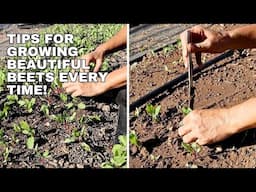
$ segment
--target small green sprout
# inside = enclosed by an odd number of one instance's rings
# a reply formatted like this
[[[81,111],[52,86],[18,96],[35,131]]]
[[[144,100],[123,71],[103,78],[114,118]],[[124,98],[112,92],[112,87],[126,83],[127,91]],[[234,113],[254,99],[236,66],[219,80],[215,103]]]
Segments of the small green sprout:
[[[42,104],[44,105],[41,105],[40,111],[41,111],[47,116],[49,116],[49,110],[48,105]]]
[[[146,111],[148,115],[150,115],[153,121],[154,121],[158,120],[159,112],[160,114],[161,105],[157,106],[153,106],[152,104],[148,104],[146,107]]]
[[[127,141],[126,136],[125,136],[122,135],[118,137],[119,141],[120,144],[115,144],[112,149],[112,157],[109,162],[105,162],[101,164],[101,167],[104,168],[122,168],[126,167],[127,157]]]
[[[130,144],[137,146],[139,146],[138,139],[135,131],[133,129],[130,133],[129,138]]]
[[[191,111],[192,113],[192,109],[188,107],[182,107],[182,109],[181,109],[183,114],[186,115],[188,115]]]

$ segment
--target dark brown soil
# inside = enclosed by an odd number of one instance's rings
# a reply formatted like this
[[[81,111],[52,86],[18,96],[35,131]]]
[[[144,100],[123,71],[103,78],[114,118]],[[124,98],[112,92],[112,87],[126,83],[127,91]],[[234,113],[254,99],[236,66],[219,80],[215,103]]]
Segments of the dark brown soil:
[[[196,155],[188,153],[181,145],[182,140],[178,135],[177,130],[179,123],[182,119],[183,115],[180,109],[183,106],[187,106],[187,89],[188,87],[187,82],[182,82],[174,88],[163,93],[147,103],[151,103],[161,105],[161,112],[159,122],[152,122],[150,118],[145,111],[145,105],[141,107],[141,114],[136,118],[133,112],[130,115],[130,128],[137,133],[140,147],[131,146],[130,151],[130,167],[134,168],[145,167],[170,168],[200,167],[207,168],[229,168],[256,167],[255,155],[256,145],[256,131],[252,130],[235,135],[225,141],[209,146],[203,146],[199,154]],[[255,87],[256,71],[256,49],[251,50],[245,50],[242,55],[237,52],[234,55],[223,60],[202,71],[198,74],[194,76],[195,96],[194,109],[208,108],[229,107],[242,102],[256,95]],[[175,65],[172,65],[173,60],[179,60],[180,55],[179,50],[167,56],[162,56],[164,52],[159,52],[154,56],[150,56],[139,63],[131,70],[130,97],[131,103],[146,93],[182,73],[186,72],[181,62]],[[212,28],[217,29],[229,29],[237,26],[234,25],[213,25]],[[167,65],[172,73],[163,70],[163,65]],[[205,60],[209,60],[209,57],[213,57],[216,55],[207,55]],[[152,71],[161,71],[155,73]]]

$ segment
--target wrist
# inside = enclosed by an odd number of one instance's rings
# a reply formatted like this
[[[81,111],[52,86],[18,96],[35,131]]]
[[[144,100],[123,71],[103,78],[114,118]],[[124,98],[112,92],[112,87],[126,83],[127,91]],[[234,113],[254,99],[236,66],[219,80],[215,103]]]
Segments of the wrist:
[[[104,55],[106,51],[107,53],[108,49],[105,43],[104,43],[100,45],[96,48],[96,51],[102,53]]]
[[[243,127],[239,124],[239,118],[235,116],[236,112],[235,113],[234,108],[230,107],[232,108],[229,108],[223,109],[224,114],[225,118],[226,126],[228,130],[229,133],[232,134],[232,135],[242,131]]]
[[[229,31],[225,32],[220,32],[221,36],[221,40],[220,40],[222,47],[224,47],[225,50],[233,48],[232,47],[232,40],[233,42],[232,37],[233,39],[232,35],[232,31]]]

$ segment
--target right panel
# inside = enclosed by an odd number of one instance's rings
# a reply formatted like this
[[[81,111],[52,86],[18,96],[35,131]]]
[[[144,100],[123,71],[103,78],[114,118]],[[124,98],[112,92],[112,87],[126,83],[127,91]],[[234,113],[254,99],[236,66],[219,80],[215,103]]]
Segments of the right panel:
[[[256,127],[256,101],[254,97],[256,93],[255,87],[256,71],[256,50],[251,48],[256,47],[256,26],[243,24],[193,24],[141,24],[130,27],[130,140],[130,168],[251,168],[256,166],[255,152],[256,131],[250,128]]]

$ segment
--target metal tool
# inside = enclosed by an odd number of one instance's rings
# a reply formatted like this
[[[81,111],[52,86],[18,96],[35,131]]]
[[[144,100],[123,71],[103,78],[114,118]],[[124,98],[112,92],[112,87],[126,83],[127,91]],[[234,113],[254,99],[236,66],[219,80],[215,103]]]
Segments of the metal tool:
[[[193,66],[191,53],[188,53],[188,75],[189,85],[188,94],[189,98],[188,105],[192,110],[193,108],[194,95],[193,78]],[[187,31],[187,44],[192,42],[191,35],[190,31]]]

